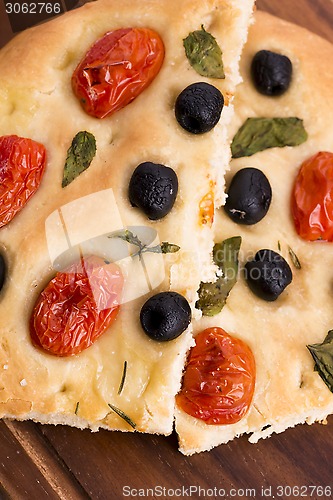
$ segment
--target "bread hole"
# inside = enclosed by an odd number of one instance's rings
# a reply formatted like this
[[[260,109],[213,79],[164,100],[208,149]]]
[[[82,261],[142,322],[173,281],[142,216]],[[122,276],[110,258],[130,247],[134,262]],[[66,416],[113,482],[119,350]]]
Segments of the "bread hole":
[[[53,94],[55,92],[56,88],[51,88],[53,89],[43,91],[39,91],[37,92],[41,95],[45,95],[49,96]]]
[[[16,103],[14,102],[10,102],[9,105],[8,116],[9,116],[13,115],[16,110]]]
[[[76,66],[77,62],[77,55],[75,52],[71,51],[66,51],[63,55],[63,56],[59,62],[59,64],[55,66],[55,69],[59,70],[63,70],[67,69],[70,65]],[[73,69],[74,71],[74,66]]]
[[[304,379],[303,374],[300,375],[299,387],[300,389],[303,388],[305,384],[305,380]]]
[[[5,339],[2,340],[0,345],[2,350],[6,353],[10,352],[9,351],[8,341]]]

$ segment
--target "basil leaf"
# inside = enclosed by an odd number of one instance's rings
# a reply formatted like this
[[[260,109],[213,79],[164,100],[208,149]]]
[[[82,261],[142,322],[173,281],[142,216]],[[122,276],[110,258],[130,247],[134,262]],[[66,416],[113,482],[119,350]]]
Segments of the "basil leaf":
[[[323,343],[321,344],[315,344],[307,346],[315,362],[315,368],[331,392],[333,392],[333,330],[330,330]]]
[[[71,145],[67,152],[67,156],[64,169],[62,184],[63,188],[70,184],[73,180],[89,167],[96,153],[96,141],[94,135],[86,131],[82,131],[77,133],[73,140]]]
[[[210,33],[206,32],[202,24],[201,29],[190,33],[183,41],[185,52],[190,64],[197,73],[202,76],[214,78],[224,79],[225,77],[223,62],[222,57],[222,52],[215,38]]]
[[[274,147],[297,146],[306,141],[308,136],[303,124],[303,120],[296,117],[291,117],[287,118],[248,118],[236,134],[232,142],[231,149],[233,158],[238,158],[252,155],[258,152]]]
[[[221,312],[226,302],[228,296],[231,290],[237,281],[238,271],[238,257],[241,244],[241,236],[233,237],[216,244],[213,249],[213,259],[215,263],[219,268],[223,274],[213,283],[201,283],[198,291],[199,299],[196,303],[196,307],[202,311],[203,315],[208,316],[213,316]]]
[[[113,405],[108,403],[108,406],[120,417],[124,420],[134,429],[136,428],[136,425],[130,417],[121,410]]]

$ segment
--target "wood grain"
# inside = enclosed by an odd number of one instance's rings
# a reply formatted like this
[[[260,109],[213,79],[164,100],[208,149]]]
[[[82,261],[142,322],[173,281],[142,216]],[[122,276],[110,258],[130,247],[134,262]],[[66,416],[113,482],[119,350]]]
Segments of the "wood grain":
[[[302,26],[333,42],[333,0],[298,0],[294,1],[286,0],[257,0],[257,7],[270,13],[294,23]]]
[[[22,478],[21,480],[25,482],[24,487],[27,493],[32,486],[36,496],[36,484],[31,484],[31,475],[28,471],[30,467],[40,476],[37,483],[40,494],[46,495],[49,498],[58,498],[62,500],[69,500],[84,496],[84,491],[75,478],[69,471],[67,466],[53,448],[39,431],[38,427],[32,422],[24,422],[20,423],[8,421],[2,421],[0,427],[1,437],[11,444],[8,451],[13,454],[14,451],[17,455],[13,457],[8,456],[7,463],[3,467],[2,473],[7,484],[6,489],[12,495],[17,493],[13,487],[17,487],[16,482],[17,474]]]
[[[28,422],[0,422],[0,498],[27,499],[116,499],[123,498],[123,488],[154,488],[158,486],[167,488],[188,488],[192,485],[203,488],[222,488],[229,492],[232,488],[244,490],[233,498],[254,498],[252,488],[256,493],[255,498],[264,498],[261,493],[262,488],[272,488],[272,496],[278,486],[293,486],[308,485],[333,487],[332,476],[333,448],[333,417],[329,417],[327,425],[299,426],[254,445],[249,444],[245,436],[210,452],[190,457],[183,457],[177,450],[177,436],[165,437],[102,431],[93,433],[63,426],[45,426]],[[309,29],[333,42],[333,0],[257,0],[258,7]],[[0,44],[10,35],[8,25],[1,23]],[[192,498],[200,498],[194,494]],[[315,494],[312,498],[319,499]]]

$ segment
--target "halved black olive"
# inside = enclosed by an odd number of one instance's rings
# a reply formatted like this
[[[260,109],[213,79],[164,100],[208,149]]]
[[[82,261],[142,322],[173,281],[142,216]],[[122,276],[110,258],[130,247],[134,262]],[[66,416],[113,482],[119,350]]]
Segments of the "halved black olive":
[[[250,225],[256,224],[267,214],[272,198],[272,192],[270,184],[267,178],[261,170],[249,167],[240,170],[235,174],[227,191],[228,196],[224,208],[228,216],[235,222],[239,224]]]
[[[222,93],[214,86],[204,82],[199,82],[190,85],[183,90],[179,95],[175,104],[175,113],[178,123],[187,131],[194,134],[200,134],[208,132],[216,126],[220,118],[224,104],[224,99]]]
[[[191,309],[186,299],[181,295],[176,292],[169,291],[159,293],[151,297],[142,307],[140,315],[140,319],[142,327],[147,335],[154,340],[159,341],[167,341],[175,339],[185,331],[191,320]]]
[[[162,218],[170,212],[176,199],[178,191],[178,179],[175,171],[171,168],[163,165],[150,162],[146,162],[140,164],[134,171],[129,184],[129,198],[132,205],[138,207],[152,220],[157,220]]]
[[[245,266],[245,277],[250,288],[257,296],[267,301],[275,301],[285,289],[292,281],[292,272],[290,266],[280,254],[268,249],[263,249],[257,252],[253,260],[247,262]]]
[[[279,96],[288,90],[292,77],[292,63],[288,57],[268,50],[262,50],[257,52],[252,61],[251,70],[253,80],[257,90],[263,94],[271,96]]]

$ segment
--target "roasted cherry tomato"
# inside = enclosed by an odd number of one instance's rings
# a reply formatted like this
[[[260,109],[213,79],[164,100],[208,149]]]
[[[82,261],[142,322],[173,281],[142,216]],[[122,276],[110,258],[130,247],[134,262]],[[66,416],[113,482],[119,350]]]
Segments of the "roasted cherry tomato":
[[[253,395],[255,384],[255,361],[251,350],[244,342],[229,335],[221,328],[216,327],[206,329],[197,335],[196,344],[191,350],[185,372],[181,391],[177,396],[177,404],[188,414],[203,421],[207,424],[214,425],[232,424],[238,422],[248,411]]]
[[[310,241],[318,240],[333,241],[333,153],[327,152],[319,152],[302,164],[295,182],[292,194],[292,213],[297,233],[304,239]]]
[[[118,266],[95,256],[88,256],[73,264],[63,271],[57,273],[41,293],[34,307],[30,322],[30,331],[32,342],[50,353],[59,356],[69,356],[79,353],[93,344],[111,324],[117,316],[123,285],[123,276]]]
[[[72,79],[72,86],[75,94],[79,98],[84,109],[89,114],[98,118],[103,118],[126,106],[142,92],[152,81],[160,70],[164,57],[164,45],[159,35],[151,29],[143,28],[126,28],[106,33],[103,37],[94,43],[75,70]]]
[[[44,146],[30,139],[19,137],[14,135],[0,137],[0,228],[10,222],[13,218],[25,205],[30,198],[37,190],[40,184],[44,172],[46,160],[46,154]]]

